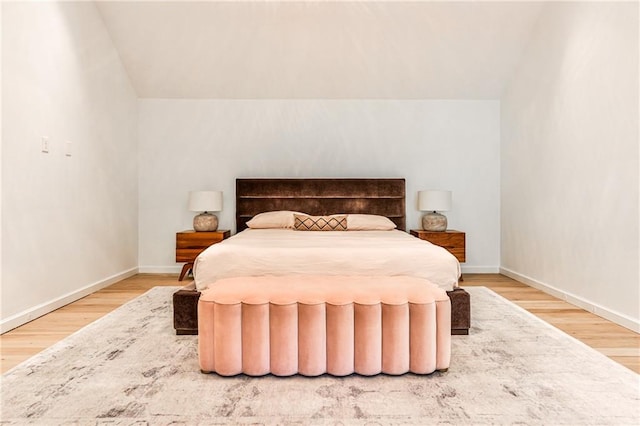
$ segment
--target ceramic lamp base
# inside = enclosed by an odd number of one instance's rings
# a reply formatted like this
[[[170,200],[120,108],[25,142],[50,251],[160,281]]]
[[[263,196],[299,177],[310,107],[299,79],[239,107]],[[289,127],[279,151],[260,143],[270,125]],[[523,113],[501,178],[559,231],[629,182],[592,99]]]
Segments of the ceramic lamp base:
[[[206,212],[200,214],[195,216],[193,222],[193,230],[200,232],[209,232],[216,231],[218,227],[218,218],[213,214]]]
[[[422,225],[424,230],[429,231],[436,231],[440,232],[442,231],[446,231],[447,227],[447,220],[446,216],[436,212],[431,212],[424,215],[422,219]]]

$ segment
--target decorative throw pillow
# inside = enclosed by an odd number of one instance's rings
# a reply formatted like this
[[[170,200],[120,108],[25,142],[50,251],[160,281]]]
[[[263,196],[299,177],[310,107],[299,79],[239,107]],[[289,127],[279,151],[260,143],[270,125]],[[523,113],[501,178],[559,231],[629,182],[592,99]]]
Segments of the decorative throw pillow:
[[[294,214],[294,229],[302,231],[347,231],[347,215],[317,216],[311,216]]]
[[[294,213],[303,216],[307,216],[303,213],[291,211],[272,211],[270,212],[260,213],[247,222],[247,227],[254,229],[290,229],[294,227]]]

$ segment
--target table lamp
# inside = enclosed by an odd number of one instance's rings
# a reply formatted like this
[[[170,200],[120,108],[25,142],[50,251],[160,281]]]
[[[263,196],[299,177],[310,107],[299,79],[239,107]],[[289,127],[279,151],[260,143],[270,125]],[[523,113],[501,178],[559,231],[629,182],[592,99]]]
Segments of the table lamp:
[[[211,211],[222,211],[222,191],[189,191],[188,209],[191,211],[202,212],[193,218],[193,227],[195,231],[202,232],[207,232],[216,231],[218,226],[218,219]]]
[[[422,226],[424,230],[431,231],[446,231],[447,227],[447,217],[437,212],[450,210],[452,201],[452,191],[430,190],[418,191],[418,207],[420,211],[430,211],[422,217]]]

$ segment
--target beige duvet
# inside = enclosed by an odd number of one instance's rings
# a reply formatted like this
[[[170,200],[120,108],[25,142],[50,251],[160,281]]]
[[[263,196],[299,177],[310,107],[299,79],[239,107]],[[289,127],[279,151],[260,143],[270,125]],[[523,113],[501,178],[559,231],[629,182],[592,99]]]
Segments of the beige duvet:
[[[194,267],[195,282],[198,290],[203,290],[221,278],[242,276],[283,275],[331,275],[386,276],[405,275],[426,278],[447,291],[452,290],[457,284],[460,273],[460,266],[456,258],[445,249],[414,237],[402,231],[350,231],[310,232],[282,229],[247,229],[220,243],[211,246],[197,257]]]

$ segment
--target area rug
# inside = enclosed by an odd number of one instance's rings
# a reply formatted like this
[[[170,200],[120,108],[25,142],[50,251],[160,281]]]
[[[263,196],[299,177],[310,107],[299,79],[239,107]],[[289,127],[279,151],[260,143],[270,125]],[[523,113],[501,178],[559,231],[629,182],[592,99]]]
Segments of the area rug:
[[[472,328],[469,336],[453,336],[452,360],[449,372],[420,376],[416,375],[363,377],[355,375],[339,378],[328,376],[309,378],[298,376],[283,378],[268,376],[257,378],[242,376],[227,378],[199,372],[197,360],[197,336],[175,336],[172,327],[171,287],[157,287],[4,374],[1,383],[1,425],[202,425],[236,424],[245,425],[275,424],[292,425],[323,424],[339,425],[514,424],[592,424],[640,424],[640,376],[614,362],[487,289],[480,287],[467,288],[472,298]]]

